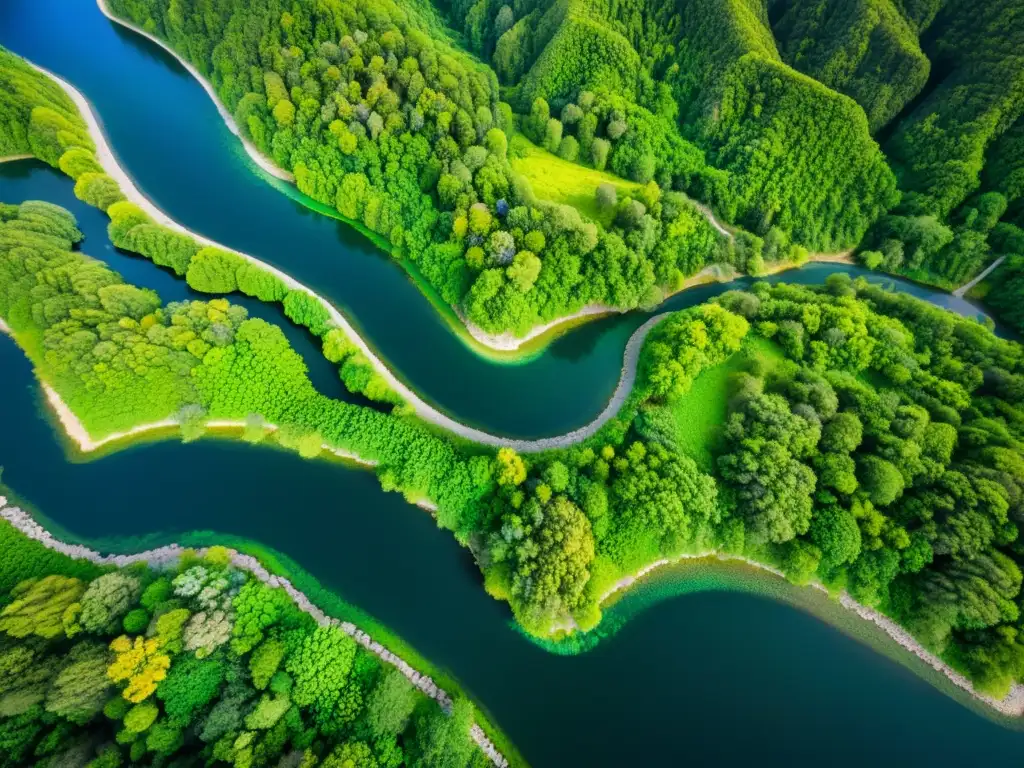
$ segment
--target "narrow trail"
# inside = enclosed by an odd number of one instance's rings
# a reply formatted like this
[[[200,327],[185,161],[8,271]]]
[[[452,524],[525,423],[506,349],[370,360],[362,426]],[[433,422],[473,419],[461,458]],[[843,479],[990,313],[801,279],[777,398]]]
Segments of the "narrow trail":
[[[716,231],[727,238],[731,240],[735,239],[734,233],[725,228],[717,219],[709,206],[703,204],[691,199],[690,201],[698,211],[702,213]]]
[[[993,272],[1001,265],[1006,258],[1005,255],[999,257],[988,267],[973,279],[967,283],[953,291],[952,295],[961,299],[969,291]]]
[[[268,586],[283,589],[300,610],[313,618],[319,626],[335,626],[385,663],[397,668],[421,693],[438,702],[443,711],[450,714],[453,702],[450,694],[435,683],[428,675],[422,674],[406,661],[389,650],[351,622],[343,622],[327,615],[285,577],[275,575],[266,569],[256,557],[227,548],[233,565]],[[38,542],[48,549],[61,553],[73,559],[84,560],[100,565],[112,565],[123,567],[142,561],[155,570],[167,569],[177,564],[185,549],[176,543],[146,551],[127,555],[105,555],[81,545],[67,543],[56,539],[21,508],[7,505],[7,498],[0,495],[0,517],[27,537]],[[479,725],[475,724],[470,729],[471,738],[497,768],[507,768],[508,762],[487,737]],[[196,551],[202,556],[208,550],[204,548]]]

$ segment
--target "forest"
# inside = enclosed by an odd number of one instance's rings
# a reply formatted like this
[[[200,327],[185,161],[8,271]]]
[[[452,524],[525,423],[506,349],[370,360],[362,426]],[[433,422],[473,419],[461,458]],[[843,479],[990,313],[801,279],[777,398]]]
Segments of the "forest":
[[[650,308],[707,264],[725,262],[756,275],[770,262],[807,259],[811,251],[849,249],[869,266],[954,288],[1003,255],[984,299],[1012,326],[1024,330],[1024,170],[1024,11],[1018,2],[859,0],[716,0],[662,5],[639,0],[496,3],[492,0],[322,2],[111,0],[114,11],[165,39],[207,75],[247,136],[280,166],[294,171],[299,189],[387,239],[453,305],[484,330],[520,332],[591,303]],[[61,91],[0,50],[0,121],[8,128],[4,153],[31,152],[76,179],[76,195],[108,213],[112,242],[173,271],[199,292],[246,294],[282,304],[288,317],[318,335],[349,388],[379,402],[371,408],[319,396],[281,331],[219,298],[164,306],[77,249],[81,236],[70,214],[40,201],[0,207],[0,311],[41,373],[97,435],[172,416],[191,440],[212,417],[246,420],[253,440],[275,425],[277,441],[312,458],[327,444],[375,461],[383,488],[437,503],[437,522],[472,550],[491,596],[508,601],[518,623],[536,637],[559,638],[598,626],[604,594],[621,578],[658,559],[713,550],[776,565],[795,583],[820,582],[892,617],[986,693],[1001,695],[1024,676],[1019,525],[1024,519],[1024,361],[1019,344],[924,302],[836,274],[823,289],[761,283],[666,317],[647,337],[634,390],[619,415],[597,435],[569,448],[529,456],[467,444],[419,424],[368,369],[320,304],[236,255],[204,245],[151,221],[96,164],[88,134]],[[540,151],[633,185],[600,184],[593,192],[597,219],[547,199],[512,164]],[[721,237],[691,203],[706,203],[735,230]],[[701,413],[721,414],[699,431],[693,421]]]
[[[390,412],[330,399],[317,392],[310,382],[302,358],[292,350],[282,331],[223,299],[162,304],[154,293],[128,285],[104,264],[71,247],[82,238],[71,214],[45,202],[29,201],[16,206],[0,205],[0,312],[46,382],[53,386],[95,437],[170,418],[178,423],[186,440],[202,436],[207,419],[228,419],[246,423],[246,436],[255,442],[264,438],[272,424],[277,442],[308,457],[319,455],[324,445],[353,452],[364,460],[377,463],[385,488],[399,489],[412,499],[429,498],[439,506],[441,519],[481,491],[474,487],[474,462],[458,455],[447,439],[435,436],[399,408]],[[343,356],[344,348],[327,328],[325,354]]]
[[[1016,0],[993,0],[978,12],[969,0],[732,0],[653,2],[452,0],[395,5],[386,0],[359,6],[340,0],[303,7],[272,0],[255,4],[114,0],[114,12],[165,39],[210,79],[248,137],[277,164],[294,172],[301,190],[383,237],[453,306],[485,331],[522,333],[593,303],[625,308],[653,306],[708,264],[725,263],[756,276],[771,262],[802,261],[808,253],[857,251],[862,264],[952,289],[1001,256],[1020,255],[1020,120],[1024,106],[1024,14]],[[614,195],[601,183],[592,190],[596,204],[566,204],[557,189],[572,182],[535,177],[515,161],[531,151],[528,141],[567,161],[643,186],[641,194]],[[687,203],[687,196],[706,204],[736,231],[735,238],[720,238]]]
[[[896,619],[927,647],[972,679],[980,690],[1001,696],[1024,675],[1024,641],[1019,607],[1022,557],[1018,538],[1024,473],[1022,348],[979,325],[921,301],[836,274],[821,288],[757,283],[748,291],[733,291],[708,304],[668,316],[647,339],[634,397],[601,435],[569,449],[523,460],[508,452],[498,454],[497,492],[482,504],[479,524],[490,531],[484,565],[489,592],[509,599],[520,622],[533,631],[565,627],[566,611],[582,629],[597,624],[601,598],[618,579],[659,558],[717,550],[774,564],[798,585],[816,580]],[[693,444],[693,412],[713,408],[724,403],[724,417],[702,444]],[[693,387],[725,364],[729,372],[716,390]]]
[[[322,625],[301,609],[281,587],[269,586],[233,563],[231,551],[215,546],[201,553],[185,549],[174,561],[102,567],[49,549],[0,520],[0,700],[0,766],[115,768],[130,765],[321,766],[335,768],[490,766],[491,762],[469,737],[474,708],[465,698],[455,698],[449,715],[403,675],[333,624]]]
[[[386,0],[357,6],[334,1],[300,8],[275,0],[255,4],[227,2],[192,12],[184,5],[126,0],[110,3],[116,13],[163,38],[207,76],[247,137],[275,163],[294,172],[299,190],[386,239],[398,258],[408,259],[446,302],[486,331],[524,333],[534,326],[598,303],[625,308],[654,305],[709,263],[726,263],[757,273],[765,259],[787,260],[801,253],[793,239],[778,229],[767,249],[755,235],[737,245],[716,233],[686,198],[714,185],[701,150],[660,124],[631,123],[598,92],[581,88],[572,100],[535,98],[517,114],[518,100],[505,101],[496,74],[460,49],[434,8],[422,3],[397,6]],[[607,197],[596,185],[589,193],[603,211],[597,221],[579,207],[550,201],[551,191],[512,169],[527,140],[570,162],[586,163],[642,184],[640,194]]]

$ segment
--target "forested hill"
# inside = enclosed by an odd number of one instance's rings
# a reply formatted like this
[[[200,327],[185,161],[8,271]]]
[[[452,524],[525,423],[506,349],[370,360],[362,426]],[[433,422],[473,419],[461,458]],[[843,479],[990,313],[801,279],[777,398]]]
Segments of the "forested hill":
[[[1019,121],[1024,102],[1024,3],[1015,0],[811,0],[459,0],[287,2],[283,0],[111,0],[113,12],[165,39],[207,75],[249,139],[279,165],[294,172],[301,190],[382,236],[448,302],[485,331],[523,333],[593,303],[628,309],[655,304],[707,264],[725,262],[756,275],[768,261],[799,260],[809,251],[860,251],[865,264],[951,287],[963,283],[999,255],[1019,253],[1020,198],[1022,158]],[[739,231],[731,241],[708,228],[683,194],[703,202]]]
[[[1024,4],[1017,0],[684,0],[669,4],[643,0],[564,0],[552,4],[528,0],[439,0],[475,51],[492,63],[509,101],[521,111],[541,97],[555,110],[578,101],[580,91],[596,93],[597,136],[611,142],[609,165],[619,175],[641,179],[651,166],[659,182],[681,183],[665,136],[691,141],[705,151],[708,167],[692,171],[687,188],[729,220],[770,241],[781,236],[822,251],[857,246],[867,265],[952,287],[964,283],[1000,255],[1020,254],[1022,221],[1024,74]],[[994,300],[996,306],[1016,303],[1017,289]]]
[[[915,13],[910,17],[895,0],[843,0],[828,2],[813,0],[793,0],[786,3],[776,3],[772,10],[778,17],[774,27],[784,58],[790,65],[830,87],[854,98],[866,111],[872,131],[877,130],[896,117],[926,85],[932,65],[920,47],[918,33],[930,20],[931,13]]]
[[[510,87],[509,101],[524,110],[537,97],[561,106],[580,90],[594,90],[600,113],[625,115],[630,128],[642,124],[644,133],[680,132],[706,149],[716,170],[703,173],[692,189],[727,218],[764,236],[774,224],[812,250],[837,250],[855,245],[872,220],[896,202],[894,178],[872,138],[863,111],[851,100],[803,75],[783,63],[762,0],[684,0],[673,5],[645,0],[611,3],[598,0],[568,0],[550,6],[535,3],[495,44],[492,57],[498,76]],[[620,158],[620,143],[632,144],[610,134],[614,147],[610,165],[622,175],[637,177],[656,142]],[[477,5],[466,11],[464,0],[453,0],[452,18],[466,18],[467,39],[485,39],[479,52],[487,55],[486,39],[472,27],[483,22]],[[671,163],[671,158],[654,156],[661,168]]]

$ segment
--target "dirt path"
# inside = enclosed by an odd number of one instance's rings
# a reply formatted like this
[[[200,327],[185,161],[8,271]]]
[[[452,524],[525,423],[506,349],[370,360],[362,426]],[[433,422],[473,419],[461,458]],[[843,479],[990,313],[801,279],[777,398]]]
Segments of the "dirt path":
[[[964,297],[966,293],[987,277],[999,267],[1007,257],[1004,255],[995,260],[993,263],[973,279],[959,288],[955,289],[952,293],[953,296],[960,298]]]

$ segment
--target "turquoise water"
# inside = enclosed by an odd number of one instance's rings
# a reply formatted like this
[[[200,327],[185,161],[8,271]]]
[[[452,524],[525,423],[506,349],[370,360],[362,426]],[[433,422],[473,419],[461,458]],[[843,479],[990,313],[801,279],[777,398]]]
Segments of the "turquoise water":
[[[566,658],[548,654],[513,631],[506,606],[486,597],[469,554],[419,510],[380,490],[372,475],[266,448],[219,440],[140,445],[94,462],[70,463],[40,404],[29,364],[9,339],[0,339],[0,454],[5,481],[58,524],[84,539],[143,536],[157,531],[169,541],[186,530],[204,529],[248,537],[285,552],[344,597],[375,616],[460,680],[535,766],[730,765],[981,765],[1019,760],[1024,738],[957,703],[903,667],[798,609],[740,591],[714,573],[689,585],[714,591],[636,599],[649,606],[589,654]],[[280,266],[345,309],[401,375],[455,416],[510,434],[551,435],[582,424],[600,410],[616,382],[625,340],[644,317],[613,318],[574,331],[528,365],[504,368],[477,358],[454,337],[403,272],[359,236],[285,198],[253,173],[201,89],[154,46],[113,28],[88,1],[8,0],[0,4],[0,43],[67,77],[94,102],[126,167],[161,207],[188,227]],[[149,263],[110,249],[102,215],[72,200],[68,181],[32,162],[0,169],[0,200],[47,199],[73,209],[88,237],[84,249],[170,301],[190,295],[182,283]],[[314,340],[282,324],[311,367],[316,385],[339,396],[335,373],[320,363]],[[786,276],[789,281],[818,282],[835,267],[817,265]],[[710,286],[676,297],[669,307],[699,302],[721,290]],[[281,322],[277,309],[250,306],[269,321]],[[945,302],[954,300],[911,286],[910,291]]]

